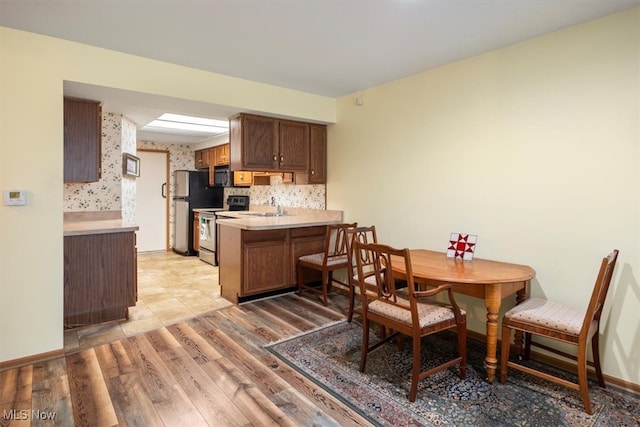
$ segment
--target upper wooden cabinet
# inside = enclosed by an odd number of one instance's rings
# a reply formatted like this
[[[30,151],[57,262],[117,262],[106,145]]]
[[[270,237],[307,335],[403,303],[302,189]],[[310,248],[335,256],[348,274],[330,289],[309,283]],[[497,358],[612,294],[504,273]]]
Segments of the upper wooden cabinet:
[[[265,171],[274,170],[276,167],[276,152],[278,151],[277,134],[277,121],[273,118],[241,114],[230,117],[229,121],[231,165],[232,170],[246,170]]]
[[[279,139],[279,150],[278,165],[277,169],[288,171],[305,171],[308,169],[309,149],[309,125],[305,123],[279,120],[278,123]]]
[[[326,126],[322,125],[310,125],[310,139],[309,162],[309,167],[308,182],[312,184],[319,184],[326,183],[326,165],[327,147]]]
[[[94,182],[99,181],[101,174],[101,133],[102,123],[101,106],[98,101],[65,97],[64,102],[64,182]]]
[[[251,186],[253,183],[253,173],[249,171],[235,171],[233,172],[234,178],[234,186]]]
[[[195,153],[194,165],[196,169],[208,169],[211,163],[212,151],[211,147],[206,149],[196,150]]]
[[[238,114],[230,118],[230,133],[231,169],[236,170],[267,171],[304,171],[308,170],[309,142],[309,124],[305,123],[245,114]]]
[[[229,158],[230,150],[230,144],[225,144],[213,147],[214,153],[214,166],[228,165],[230,161],[230,156]]]

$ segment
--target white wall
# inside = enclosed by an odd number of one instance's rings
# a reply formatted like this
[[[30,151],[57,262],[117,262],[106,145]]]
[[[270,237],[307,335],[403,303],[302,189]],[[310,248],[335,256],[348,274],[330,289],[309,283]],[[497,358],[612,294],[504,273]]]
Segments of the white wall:
[[[477,257],[529,264],[538,272],[530,293],[577,305],[587,305],[600,261],[614,247],[621,251],[605,310],[601,343],[605,373],[640,385],[640,306],[639,201],[640,8],[545,36],[347,96],[338,100],[337,124],[329,127],[327,208],[345,211],[345,220],[377,225],[379,239],[399,247],[419,247],[444,251],[450,232],[478,234]],[[461,298],[470,311],[470,328],[484,333],[485,310],[480,300]],[[363,105],[356,105],[355,98],[362,97]],[[503,304],[513,307],[514,297]]]
[[[16,30],[0,27],[0,189],[27,189],[28,205],[20,207],[0,207],[0,362],[63,349],[63,84],[65,80],[180,98],[307,120],[326,122],[335,122],[335,99],[328,98],[160,62]]]

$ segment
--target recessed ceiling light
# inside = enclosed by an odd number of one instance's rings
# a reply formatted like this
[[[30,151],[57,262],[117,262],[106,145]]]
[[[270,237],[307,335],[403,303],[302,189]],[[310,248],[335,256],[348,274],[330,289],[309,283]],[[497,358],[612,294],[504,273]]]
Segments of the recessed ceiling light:
[[[181,115],[168,113],[165,113],[144,127],[147,128],[153,127],[160,128],[182,130],[200,132],[214,134],[219,134],[228,132],[228,121]]]

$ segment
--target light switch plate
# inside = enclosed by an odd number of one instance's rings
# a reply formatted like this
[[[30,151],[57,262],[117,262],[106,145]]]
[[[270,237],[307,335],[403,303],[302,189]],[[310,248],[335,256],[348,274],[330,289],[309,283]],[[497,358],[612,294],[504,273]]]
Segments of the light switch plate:
[[[3,204],[9,206],[26,205],[26,191],[22,190],[4,190],[3,193]]]

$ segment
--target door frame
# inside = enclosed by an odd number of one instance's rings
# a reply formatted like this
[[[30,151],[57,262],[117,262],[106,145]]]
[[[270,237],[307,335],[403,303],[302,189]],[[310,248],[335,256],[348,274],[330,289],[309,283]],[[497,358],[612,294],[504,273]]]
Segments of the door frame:
[[[145,149],[141,148],[136,150],[138,152],[143,152],[162,153],[166,154],[165,175],[166,188],[165,207],[166,216],[165,227],[165,251],[171,251],[170,244],[170,190],[171,186],[170,177],[170,150],[149,149]]]

